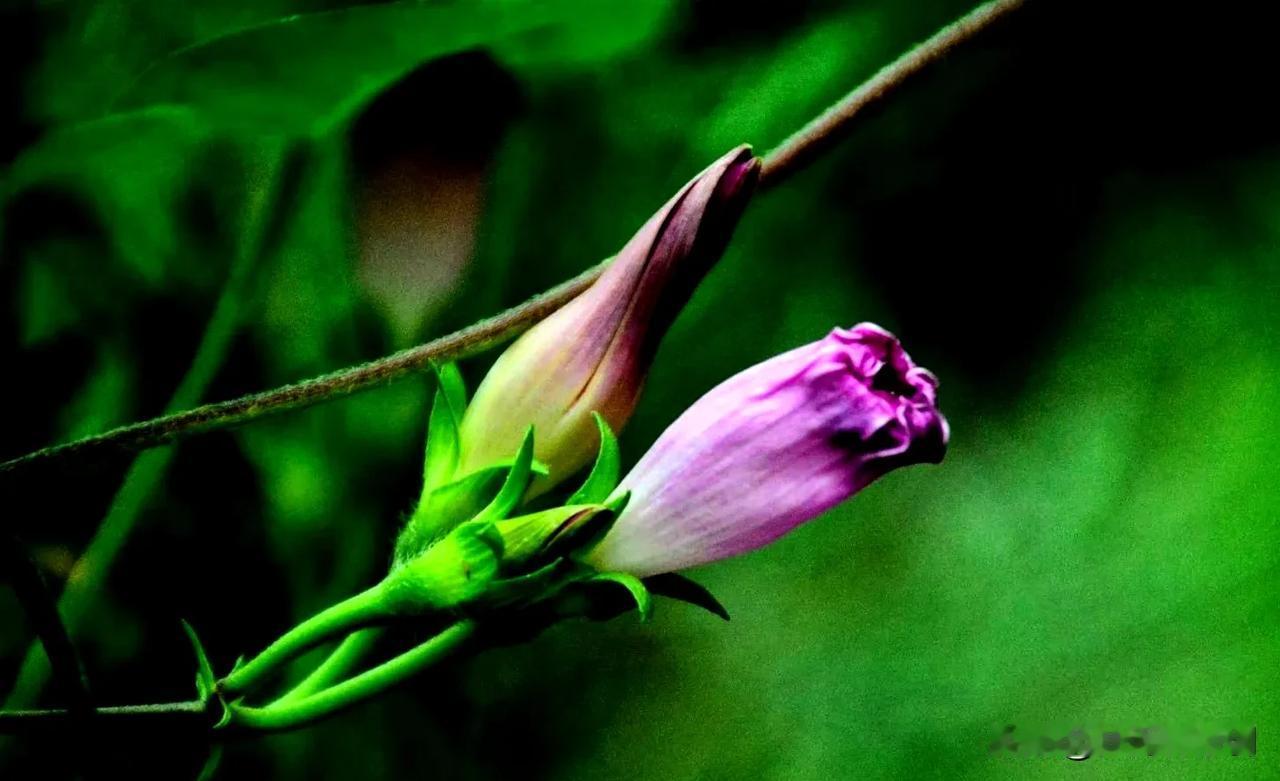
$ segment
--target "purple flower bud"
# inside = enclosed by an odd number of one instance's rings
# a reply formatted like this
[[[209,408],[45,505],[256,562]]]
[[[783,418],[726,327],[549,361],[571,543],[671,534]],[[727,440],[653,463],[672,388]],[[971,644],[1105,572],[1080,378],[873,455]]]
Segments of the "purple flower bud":
[[[914,364],[893,335],[873,324],[860,324],[849,330],[835,329],[823,340],[774,357],[719,384],[687,410],[664,432],[617,488],[633,492],[629,503],[605,538],[587,557],[587,562],[604,571],[621,571],[644,576],[686,568],[755,550],[846,499],[888,471],[904,465],[942,461],[949,435],[948,423],[935,406],[937,381],[929,371]]]
[[[704,275],[720,257],[752,193],[759,174],[759,161],[745,145],[722,157],[685,186],[638,231],[596,283],[584,293],[528,331],[501,355],[478,389],[462,421],[462,474],[508,459],[517,450],[527,427],[534,424],[536,434],[535,457],[547,465],[551,475],[538,482],[535,492],[569,476],[593,457],[599,440],[591,412],[599,412],[616,432],[630,417],[657,345]]]

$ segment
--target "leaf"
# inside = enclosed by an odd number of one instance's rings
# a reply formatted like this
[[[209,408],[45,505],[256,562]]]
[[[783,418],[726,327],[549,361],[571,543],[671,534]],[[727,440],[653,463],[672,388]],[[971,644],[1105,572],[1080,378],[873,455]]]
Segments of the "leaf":
[[[618,572],[600,573],[590,578],[588,582],[595,583],[615,584],[625,589],[633,600],[642,622],[647,622],[652,616],[653,605],[650,593],[644,582],[630,574]]]
[[[532,457],[534,441],[533,427],[531,425],[526,431],[525,437],[508,473],[507,477],[498,493],[490,503],[476,515],[476,521],[492,522],[504,519],[518,506],[526,491],[532,476]]]
[[[722,604],[702,585],[682,575],[675,573],[667,573],[645,578],[643,582],[653,594],[681,601],[702,608],[726,621],[730,620],[730,616]]]
[[[205,700],[216,691],[216,677],[204,648],[193,627],[187,621],[181,620],[182,625],[192,645],[196,656],[197,664],[196,686],[198,695],[201,700]]]
[[[581,487],[568,499],[567,504],[596,504],[604,502],[618,484],[620,469],[620,451],[617,439],[608,424],[598,412],[592,412],[599,431],[600,446],[597,457],[591,471]]]
[[[251,132],[295,134],[324,131],[352,116],[380,92],[424,62],[456,52],[499,44],[521,33],[548,32],[579,14],[579,2],[479,3],[395,2],[357,6],[291,16],[233,31],[178,50],[144,70],[117,100],[116,108],[153,104],[178,104],[196,106],[225,125]]]
[[[190,263],[191,246],[184,246],[192,227],[182,207],[203,198],[206,202],[218,200],[200,176],[203,166],[220,165],[228,182],[236,173],[226,154],[210,145],[208,132],[191,112],[165,107],[54,129],[15,159],[2,184],[7,261],[18,265],[23,294],[18,300],[23,342],[31,344],[47,340],[87,322],[95,323],[95,331],[136,311],[135,298],[178,284],[201,285],[213,280],[204,272],[216,267],[216,247],[201,262]]]

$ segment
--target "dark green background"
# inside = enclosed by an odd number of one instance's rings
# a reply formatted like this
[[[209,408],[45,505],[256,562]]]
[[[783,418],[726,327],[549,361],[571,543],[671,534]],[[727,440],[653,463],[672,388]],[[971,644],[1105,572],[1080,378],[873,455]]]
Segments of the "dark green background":
[[[1265,737],[1258,758],[1101,752],[1088,762],[987,751],[1007,723],[1022,737],[1101,730],[1276,728],[1280,349],[1280,126],[1275,115],[1273,21],[1242,2],[1185,11],[1032,1],[1033,9],[950,57],[866,119],[852,140],[751,207],[731,247],[667,338],[622,447],[632,461],[681,410],[720,379],[765,357],[865,319],[885,324],[939,377],[954,440],[945,464],[897,472],[769,549],[696,572],[734,614],[730,624],[665,601],[652,624],[562,625],[533,643],[442,666],[406,690],[308,731],[228,747],[218,778],[610,778],[1253,777],[1274,765]],[[764,151],[905,48],[969,8],[965,2],[455,2],[350,6],[310,2],[82,2],[4,3],[5,104],[0,457],[160,413],[180,386],[178,406],[232,397],[376,357],[507,307],[611,254],[690,175],[743,140]],[[119,557],[70,617],[98,699],[115,703],[189,698],[194,665],[178,619],[192,620],[223,669],[301,617],[375,580],[418,485],[428,380],[418,380],[152,453],[131,471],[127,459],[3,484],[4,514],[58,587],[108,511],[123,543]],[[138,777],[194,778],[204,749],[180,736],[138,735],[90,748],[62,741],[0,741],[6,779],[126,767]],[[0,594],[0,689],[8,689],[33,634],[9,593]],[[490,358],[463,365],[474,384]]]

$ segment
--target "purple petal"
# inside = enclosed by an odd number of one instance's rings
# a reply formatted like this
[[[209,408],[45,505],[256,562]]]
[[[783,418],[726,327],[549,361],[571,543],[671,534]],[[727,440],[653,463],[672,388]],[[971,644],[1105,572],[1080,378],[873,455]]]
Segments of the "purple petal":
[[[478,389],[463,421],[462,473],[485,467],[514,454],[528,425],[535,425],[535,456],[549,466],[551,475],[536,486],[540,491],[567,477],[592,458],[598,441],[591,412],[600,412],[615,430],[620,429],[631,415],[657,345],[706,272],[719,259],[754,189],[760,165],[748,147],[739,147],[718,160],[690,182],[643,225],[592,287],[529,331],[503,353]]]
[[[941,461],[949,435],[947,421],[935,407],[937,379],[925,369],[915,366],[892,334],[870,323],[849,330],[835,329],[824,340],[787,352],[734,376],[707,393],[670,426],[618,487],[633,492],[628,506],[609,534],[588,558],[594,566],[643,576],[694,566],[759,548],[849,497],[889,470],[914,463]]]

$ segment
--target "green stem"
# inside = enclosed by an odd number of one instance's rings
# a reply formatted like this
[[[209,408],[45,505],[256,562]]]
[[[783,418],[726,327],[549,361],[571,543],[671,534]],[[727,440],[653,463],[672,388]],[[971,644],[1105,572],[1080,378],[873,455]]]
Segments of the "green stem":
[[[287,662],[308,650],[339,635],[388,617],[384,602],[385,590],[382,583],[326,609],[299,624],[282,636],[249,662],[235,670],[218,683],[218,690],[225,697],[232,698],[252,690],[278,671]]]
[[[457,649],[475,633],[476,622],[465,619],[453,625],[432,639],[378,666],[329,688],[302,698],[287,697],[262,708],[230,705],[233,726],[255,731],[281,731],[305,726],[383,693],[439,661]]]
[[[302,699],[330,686],[345,677],[374,646],[382,633],[381,627],[371,627],[357,631],[346,637],[338,647],[326,658],[324,662],[280,699],[279,702]]]
[[[116,558],[135,528],[139,517],[157,486],[161,484],[174,454],[173,448],[163,448],[141,454],[130,466],[108,512],[72,568],[57,607],[70,638],[76,638]],[[188,369],[166,405],[166,414],[193,407],[199,401],[221,367],[240,328],[245,300],[250,297],[253,267],[260,256],[260,234],[269,216],[264,213],[272,204],[276,187],[274,171],[272,181],[254,209],[255,233],[238,252]],[[11,691],[4,702],[4,709],[19,709],[34,703],[52,672],[48,659],[39,643],[32,643],[28,647]]]

